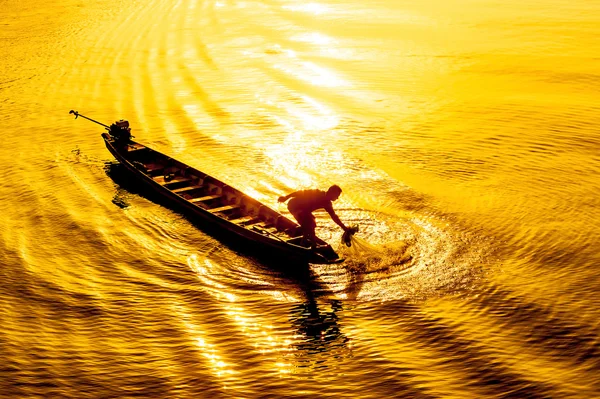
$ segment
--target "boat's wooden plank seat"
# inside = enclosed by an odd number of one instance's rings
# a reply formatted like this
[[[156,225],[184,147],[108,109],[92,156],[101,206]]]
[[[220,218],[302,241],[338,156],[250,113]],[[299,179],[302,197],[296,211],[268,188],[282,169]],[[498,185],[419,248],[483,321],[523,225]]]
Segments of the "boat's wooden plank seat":
[[[153,163],[145,165],[146,169],[146,173],[150,174],[151,175],[157,175],[161,173],[164,170],[165,166],[160,164],[151,164]]]
[[[161,170],[164,169],[164,165],[160,164],[152,163],[150,163],[146,165],[146,169],[149,171]]]
[[[200,187],[202,186],[193,185],[192,186],[188,186],[172,190],[173,193],[175,193],[179,194],[184,193],[198,189],[202,188]]]
[[[133,144],[135,145],[127,145],[127,152],[130,153],[141,150],[147,149],[147,147],[137,144]]]
[[[166,181],[163,176],[155,181],[164,186],[168,185],[182,183],[189,182],[192,180],[190,179],[191,178],[178,176]]]
[[[262,222],[263,223],[260,223],[252,224],[252,227],[262,231],[265,231],[272,234],[276,233],[280,233],[276,227],[271,224]]]
[[[266,221],[263,221],[256,223],[255,226],[265,229],[275,229],[275,227],[273,224]]]
[[[206,202],[212,200],[218,199],[222,197],[222,196],[217,194],[215,195],[210,195],[197,198],[190,199],[189,201],[193,203],[204,202]]]
[[[225,205],[227,206],[223,206],[216,208],[210,209],[208,210],[212,213],[215,213],[224,212],[236,209],[240,208],[239,207],[239,205]]]
[[[240,225],[242,225],[251,222],[252,220],[256,220],[256,218],[257,217],[248,215],[249,216],[244,216],[239,218],[233,219],[232,219],[229,221],[235,224]]]

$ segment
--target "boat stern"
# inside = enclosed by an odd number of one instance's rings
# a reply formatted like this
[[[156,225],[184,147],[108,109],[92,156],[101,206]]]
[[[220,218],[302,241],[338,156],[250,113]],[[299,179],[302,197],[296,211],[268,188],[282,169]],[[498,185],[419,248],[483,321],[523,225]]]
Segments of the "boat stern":
[[[332,245],[321,245],[316,248],[311,254],[310,258],[309,263],[318,264],[327,264],[340,263],[344,261],[344,259],[339,257],[339,256],[331,246]]]

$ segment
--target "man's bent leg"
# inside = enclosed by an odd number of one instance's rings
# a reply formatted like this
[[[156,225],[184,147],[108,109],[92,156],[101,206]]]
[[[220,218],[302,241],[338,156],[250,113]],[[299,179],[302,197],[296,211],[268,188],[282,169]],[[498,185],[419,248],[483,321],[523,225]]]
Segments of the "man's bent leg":
[[[315,235],[316,224],[314,216],[310,212],[306,218],[305,223],[302,227],[304,232],[304,236],[306,240],[308,240],[310,245],[312,249],[316,249],[316,233]]]
[[[301,226],[303,234],[303,241],[301,245],[305,245],[310,244],[313,249],[316,247],[316,233],[315,235],[316,224],[315,219],[312,213],[308,213],[304,212],[305,213],[291,213]]]

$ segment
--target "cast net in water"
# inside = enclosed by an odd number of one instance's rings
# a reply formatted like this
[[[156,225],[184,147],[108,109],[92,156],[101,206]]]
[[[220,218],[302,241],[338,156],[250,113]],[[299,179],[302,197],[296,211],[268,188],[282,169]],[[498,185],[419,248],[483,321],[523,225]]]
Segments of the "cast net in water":
[[[384,244],[376,245],[370,243],[364,239],[354,235],[350,237],[350,246],[348,247],[342,242],[338,249],[338,253],[346,259],[345,264],[351,269],[365,271],[365,272],[389,269],[387,268],[408,264],[412,258],[411,251],[411,242],[407,240]]]

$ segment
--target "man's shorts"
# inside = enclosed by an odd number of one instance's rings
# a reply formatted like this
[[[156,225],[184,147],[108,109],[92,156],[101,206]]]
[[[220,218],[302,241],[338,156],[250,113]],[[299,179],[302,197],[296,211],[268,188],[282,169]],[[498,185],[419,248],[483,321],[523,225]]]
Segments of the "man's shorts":
[[[310,212],[292,212],[292,214],[301,226],[304,232],[314,232],[316,227],[316,223],[314,215]]]

